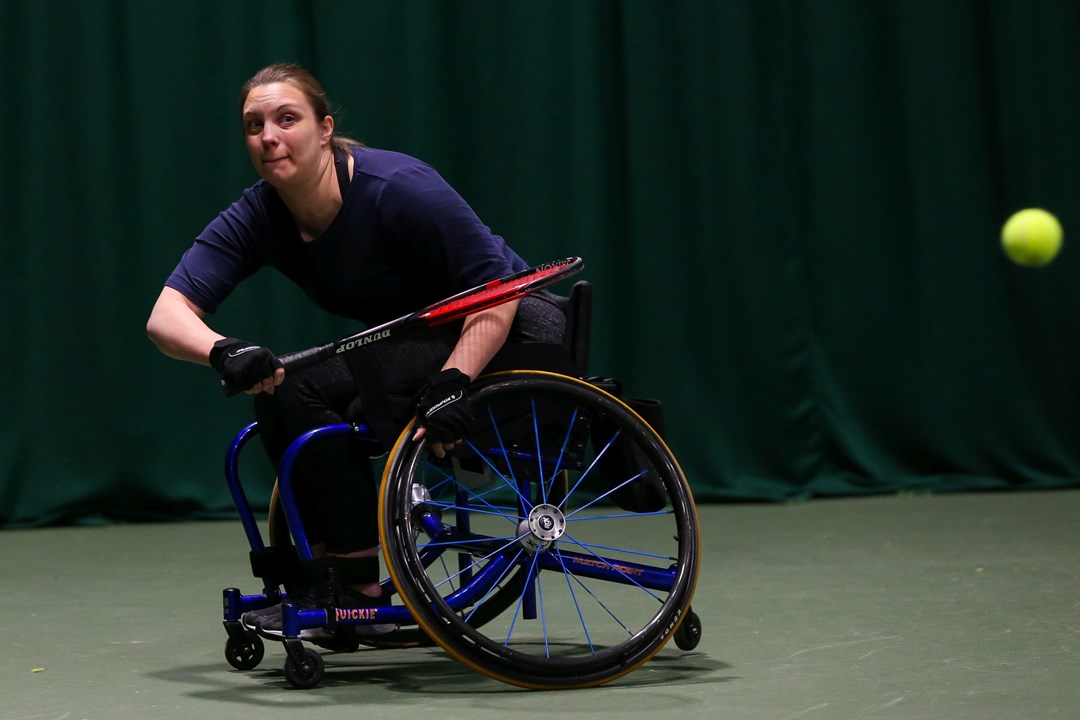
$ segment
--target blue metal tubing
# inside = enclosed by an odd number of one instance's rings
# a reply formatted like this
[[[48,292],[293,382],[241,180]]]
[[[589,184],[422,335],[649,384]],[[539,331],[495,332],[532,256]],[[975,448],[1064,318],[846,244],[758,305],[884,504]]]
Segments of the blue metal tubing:
[[[522,617],[526,619],[536,619],[538,606],[535,579],[535,571],[530,570],[526,576],[525,583],[522,594]],[[526,504],[526,499],[531,496],[531,487],[529,481],[524,478],[518,478],[519,518],[528,518],[533,506]],[[543,473],[541,472],[541,485],[543,482]]]
[[[257,551],[266,548],[246,495],[239,480],[238,463],[239,454],[248,441],[258,432],[257,423],[251,423],[240,431],[235,437],[228,450],[225,462],[225,473],[228,486],[250,545],[251,549]]]
[[[334,609],[303,609],[296,605],[287,604],[283,606],[283,617],[282,632],[284,637],[297,637],[303,629],[323,628],[330,624],[332,619],[339,625],[402,624],[410,624],[414,622],[407,608],[403,606],[386,606],[373,608],[353,609],[346,608]]]
[[[470,504],[469,495],[466,489],[460,488],[456,491],[455,500],[456,509],[455,514],[458,529],[465,534],[470,534],[471,528],[470,515],[468,511]],[[458,553],[458,567],[462,584],[468,583],[472,578],[472,569],[473,555],[469,553]]]
[[[509,562],[506,557],[495,557],[467,584],[443,599],[454,612],[459,612],[483,599],[499,580],[505,576]]]
[[[558,572],[570,571],[580,577],[641,587],[661,591],[671,590],[677,572],[674,567],[663,569],[637,563],[605,559],[591,554],[561,551],[557,553],[542,552],[535,559],[537,569]],[[300,436],[287,448],[280,465],[278,482],[282,505],[300,560],[310,561],[314,558],[296,506],[292,483],[293,469],[298,456],[308,443],[322,438],[343,436],[354,432],[371,433],[367,427],[348,424],[337,424],[314,429]],[[245,445],[257,432],[257,423],[252,423],[239,432],[228,450],[225,469],[228,485],[252,549],[264,550],[264,543],[238,476],[238,455]],[[505,574],[510,559],[500,556],[493,559],[478,573],[445,599],[451,609],[457,613],[480,601]],[[410,623],[414,621],[406,607],[386,606],[363,612],[352,612],[343,608],[335,620],[341,624]],[[296,637],[303,628],[325,627],[331,620],[328,610],[306,610],[286,603],[283,615],[283,630],[286,637]],[[235,619],[246,609],[259,606],[265,596],[246,596],[234,591],[226,593],[226,619]],[[536,617],[535,578],[534,571],[529,574],[523,596],[525,617]],[[434,537],[440,534],[441,524],[435,516],[429,515],[419,521],[429,535]],[[450,544],[439,549],[427,548],[421,552],[431,560],[454,545]],[[523,496],[519,499],[521,518],[528,515]],[[457,521],[467,526],[467,513]],[[470,555],[476,547],[460,548]],[[527,488],[529,483],[523,480],[521,484]]]
[[[674,583],[676,572],[675,568],[661,569],[637,563],[610,560],[586,554],[561,551],[560,553],[542,552],[536,559],[538,569],[560,573],[570,571],[578,577],[641,587],[659,591],[670,591]],[[465,584],[458,590],[446,596],[444,600],[453,612],[459,612],[479,602],[505,576],[510,560],[506,557],[501,556],[492,559],[469,583]],[[370,620],[365,622],[408,622],[412,617],[406,613],[402,616],[405,620],[397,620],[395,615],[385,614],[380,610],[377,620]],[[534,603],[533,587],[529,586],[523,599],[524,603],[532,597]],[[535,583],[535,576],[529,580]]]
[[[282,458],[279,469],[278,485],[281,502],[299,557],[303,561],[312,561],[314,557],[296,505],[292,482],[293,469],[299,454],[309,442],[322,438],[342,436],[359,431],[359,427],[344,423],[325,426],[311,430],[301,435],[289,445]]]
[[[676,574],[676,567],[662,569],[638,563],[619,561],[588,554],[563,551],[557,553],[547,552],[541,553],[538,559],[540,569],[559,572],[569,571],[579,577],[587,578],[628,585],[633,585],[660,591],[669,591],[673,586]]]
[[[247,595],[241,593],[239,589],[233,588],[228,588],[223,591],[223,612],[225,620],[239,620],[245,612],[266,607],[268,603],[267,596],[263,594]]]
[[[601,556],[561,549],[557,552],[541,551],[535,561],[537,570],[572,573],[578,577],[636,586],[659,591],[670,591],[676,576],[676,567],[661,568],[640,563],[605,558]],[[486,592],[490,587],[489,582],[499,578],[508,561],[504,556],[493,559],[468,585],[475,587],[477,592],[468,596],[468,603],[476,599],[475,594]],[[461,545],[451,539],[451,534],[431,535],[433,542],[443,542],[438,551],[466,550],[472,554],[483,547],[476,541],[483,539],[476,536],[459,536]],[[523,604],[535,603],[534,589],[535,570],[526,581]],[[470,587],[466,586],[446,599],[470,591]],[[525,566],[531,565],[533,556],[529,555],[529,559],[519,562]],[[421,551],[423,558],[425,553],[433,551],[432,547],[425,547]],[[452,609],[459,610],[455,605],[451,604]]]

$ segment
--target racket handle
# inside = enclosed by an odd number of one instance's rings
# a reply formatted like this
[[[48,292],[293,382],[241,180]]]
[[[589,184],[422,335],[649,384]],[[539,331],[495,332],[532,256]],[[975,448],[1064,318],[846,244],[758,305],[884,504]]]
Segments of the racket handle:
[[[294,352],[279,356],[279,359],[286,370],[298,370],[316,364],[332,357],[335,353],[336,343],[330,343],[325,345]]]
[[[286,371],[305,368],[332,357],[335,352],[335,342],[326,345],[295,352],[280,356],[279,359]],[[221,378],[220,384],[225,397],[231,397],[242,392],[247,388],[232,384]]]

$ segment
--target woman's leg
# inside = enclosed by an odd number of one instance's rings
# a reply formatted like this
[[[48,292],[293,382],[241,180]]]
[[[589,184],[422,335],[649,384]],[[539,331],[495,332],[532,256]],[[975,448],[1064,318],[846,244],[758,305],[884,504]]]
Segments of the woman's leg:
[[[325,544],[326,556],[344,558],[333,566],[342,584],[355,590],[366,590],[370,593],[379,580],[377,514],[377,491],[369,458],[363,444],[347,436],[316,440],[308,445],[300,455],[294,468],[293,486],[298,508],[308,536],[313,543]],[[292,372],[273,395],[263,394],[256,397],[255,409],[264,448],[276,468],[291,442],[309,429],[348,421],[348,408],[356,399],[356,385],[345,363],[336,358],[309,368]]]

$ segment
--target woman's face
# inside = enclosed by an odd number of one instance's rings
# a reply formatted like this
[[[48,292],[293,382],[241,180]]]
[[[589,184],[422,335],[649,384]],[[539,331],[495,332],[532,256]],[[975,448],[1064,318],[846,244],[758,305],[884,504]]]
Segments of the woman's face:
[[[276,188],[282,188],[318,175],[323,148],[329,143],[333,130],[332,117],[316,118],[312,107],[304,92],[291,83],[278,82],[255,87],[249,92],[243,107],[243,120],[248,150],[255,168],[259,175]]]

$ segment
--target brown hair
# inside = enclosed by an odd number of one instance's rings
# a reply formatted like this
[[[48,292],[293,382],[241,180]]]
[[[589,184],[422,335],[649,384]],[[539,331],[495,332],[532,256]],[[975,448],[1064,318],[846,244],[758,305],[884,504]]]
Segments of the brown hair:
[[[273,83],[290,83],[302,91],[311,104],[316,118],[320,120],[331,113],[330,103],[321,84],[309,71],[295,64],[279,63],[263,67],[241,87],[240,102],[241,114],[249,93],[257,87]],[[332,145],[340,147],[363,146],[359,142],[347,137],[339,136],[335,133],[331,139]]]

